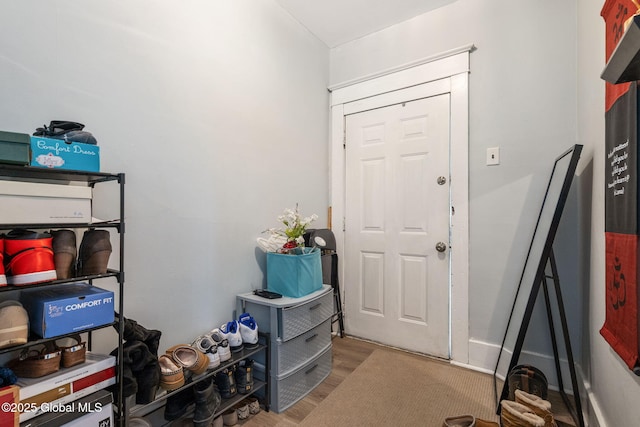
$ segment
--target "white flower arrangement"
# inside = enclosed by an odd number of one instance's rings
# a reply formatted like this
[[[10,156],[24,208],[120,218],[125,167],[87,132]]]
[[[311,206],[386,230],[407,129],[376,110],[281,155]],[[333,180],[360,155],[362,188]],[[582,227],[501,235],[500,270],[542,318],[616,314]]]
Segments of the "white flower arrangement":
[[[319,218],[315,213],[308,217],[303,217],[299,212],[297,203],[295,209],[285,209],[283,214],[277,218],[286,228],[269,228],[264,232],[270,234],[269,239],[261,238],[257,239],[258,244],[264,252],[270,252],[287,253],[288,251],[297,247],[304,247],[304,235],[309,225]]]

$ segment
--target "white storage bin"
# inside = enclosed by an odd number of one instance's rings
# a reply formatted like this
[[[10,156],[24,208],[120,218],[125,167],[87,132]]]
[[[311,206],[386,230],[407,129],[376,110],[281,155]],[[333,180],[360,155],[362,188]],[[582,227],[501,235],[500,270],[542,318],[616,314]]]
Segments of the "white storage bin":
[[[92,188],[85,186],[36,183],[16,181],[0,180],[0,216],[4,224],[26,224],[31,223],[35,224],[50,223],[89,223],[91,219],[91,210]]]

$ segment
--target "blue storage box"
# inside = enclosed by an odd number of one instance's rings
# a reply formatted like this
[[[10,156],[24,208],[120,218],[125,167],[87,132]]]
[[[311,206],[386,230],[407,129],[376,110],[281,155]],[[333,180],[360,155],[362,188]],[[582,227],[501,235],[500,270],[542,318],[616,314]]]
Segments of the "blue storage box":
[[[291,254],[267,253],[267,286],[268,290],[282,294],[283,296],[296,298],[304,296],[322,288],[322,271],[320,253],[320,249],[315,248],[294,249],[295,254]]]
[[[99,148],[97,145],[74,142],[69,143],[63,140],[48,138],[37,136],[31,136],[31,158],[30,165],[37,167],[95,172],[100,172],[100,159]]]
[[[29,314],[30,330],[42,338],[50,338],[97,327],[114,322],[114,293],[85,283],[71,284],[52,286],[30,290],[23,290],[19,299]]]

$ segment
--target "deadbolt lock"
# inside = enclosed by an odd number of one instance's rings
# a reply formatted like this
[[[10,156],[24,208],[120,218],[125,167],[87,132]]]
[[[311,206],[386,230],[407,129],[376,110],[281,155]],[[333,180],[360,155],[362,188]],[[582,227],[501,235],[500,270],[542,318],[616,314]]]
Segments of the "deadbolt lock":
[[[437,184],[442,185],[443,185],[447,182],[446,177],[442,176],[439,176],[437,179]]]

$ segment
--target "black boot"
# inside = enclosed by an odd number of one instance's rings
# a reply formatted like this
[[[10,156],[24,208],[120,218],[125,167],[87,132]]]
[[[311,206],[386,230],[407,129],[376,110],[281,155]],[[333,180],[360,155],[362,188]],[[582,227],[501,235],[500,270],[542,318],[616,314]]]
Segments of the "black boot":
[[[123,354],[123,360],[121,361],[117,360],[117,363],[122,364],[123,373],[123,377],[122,381],[123,385],[123,399],[135,394],[138,392],[138,388],[137,379],[132,370],[133,362],[130,353],[127,349],[124,349]],[[107,387],[114,395],[115,402],[118,399],[119,387],[117,383],[115,385]],[[110,354],[113,356],[118,357],[118,350],[116,347]]]
[[[237,390],[234,378],[234,366],[223,370],[216,373],[215,382],[220,392],[222,398],[227,399],[232,397],[237,394]]]
[[[193,391],[196,405],[193,418],[194,427],[208,427],[212,421],[215,413],[221,402],[221,397],[212,378],[208,378],[195,384],[193,387]]]
[[[131,370],[131,366],[127,364],[123,364],[123,377],[122,381],[123,385],[123,399],[127,399],[126,398],[137,393],[138,389],[137,381]],[[114,384],[106,389],[113,393],[114,401],[118,402],[119,388],[118,383]],[[117,357],[117,351],[116,354],[110,354]]]
[[[184,389],[177,393],[167,398],[164,413],[164,418],[169,421],[172,421],[178,419],[188,412],[188,411],[194,402],[194,395],[192,387],[188,385],[191,381],[189,380],[185,385]]]
[[[250,360],[243,360],[239,362],[235,370],[235,378],[236,382],[237,392],[241,394],[246,394],[251,392],[253,388],[253,360],[249,359]]]
[[[126,318],[124,320],[124,327],[123,340],[128,341],[140,341],[147,345],[150,352],[157,357],[158,350],[161,336],[161,331],[148,329],[137,323],[137,321]],[[115,316],[117,322],[119,319],[119,315],[116,311]],[[113,328],[118,329],[118,324],[116,323]]]
[[[160,368],[157,357],[150,352],[147,346],[143,342],[137,341],[126,341],[123,347],[123,358],[122,362],[125,375],[125,387],[129,382],[132,392],[136,394],[136,403],[141,404],[149,403],[155,399],[155,395],[160,382]],[[117,356],[117,348],[111,353]],[[124,397],[130,395],[125,392]],[[134,379],[129,379],[130,375]]]
[[[141,371],[134,373],[138,384],[138,390],[136,394],[136,404],[147,404],[154,401],[160,384],[161,372],[160,366],[157,360],[155,360],[146,365]]]

